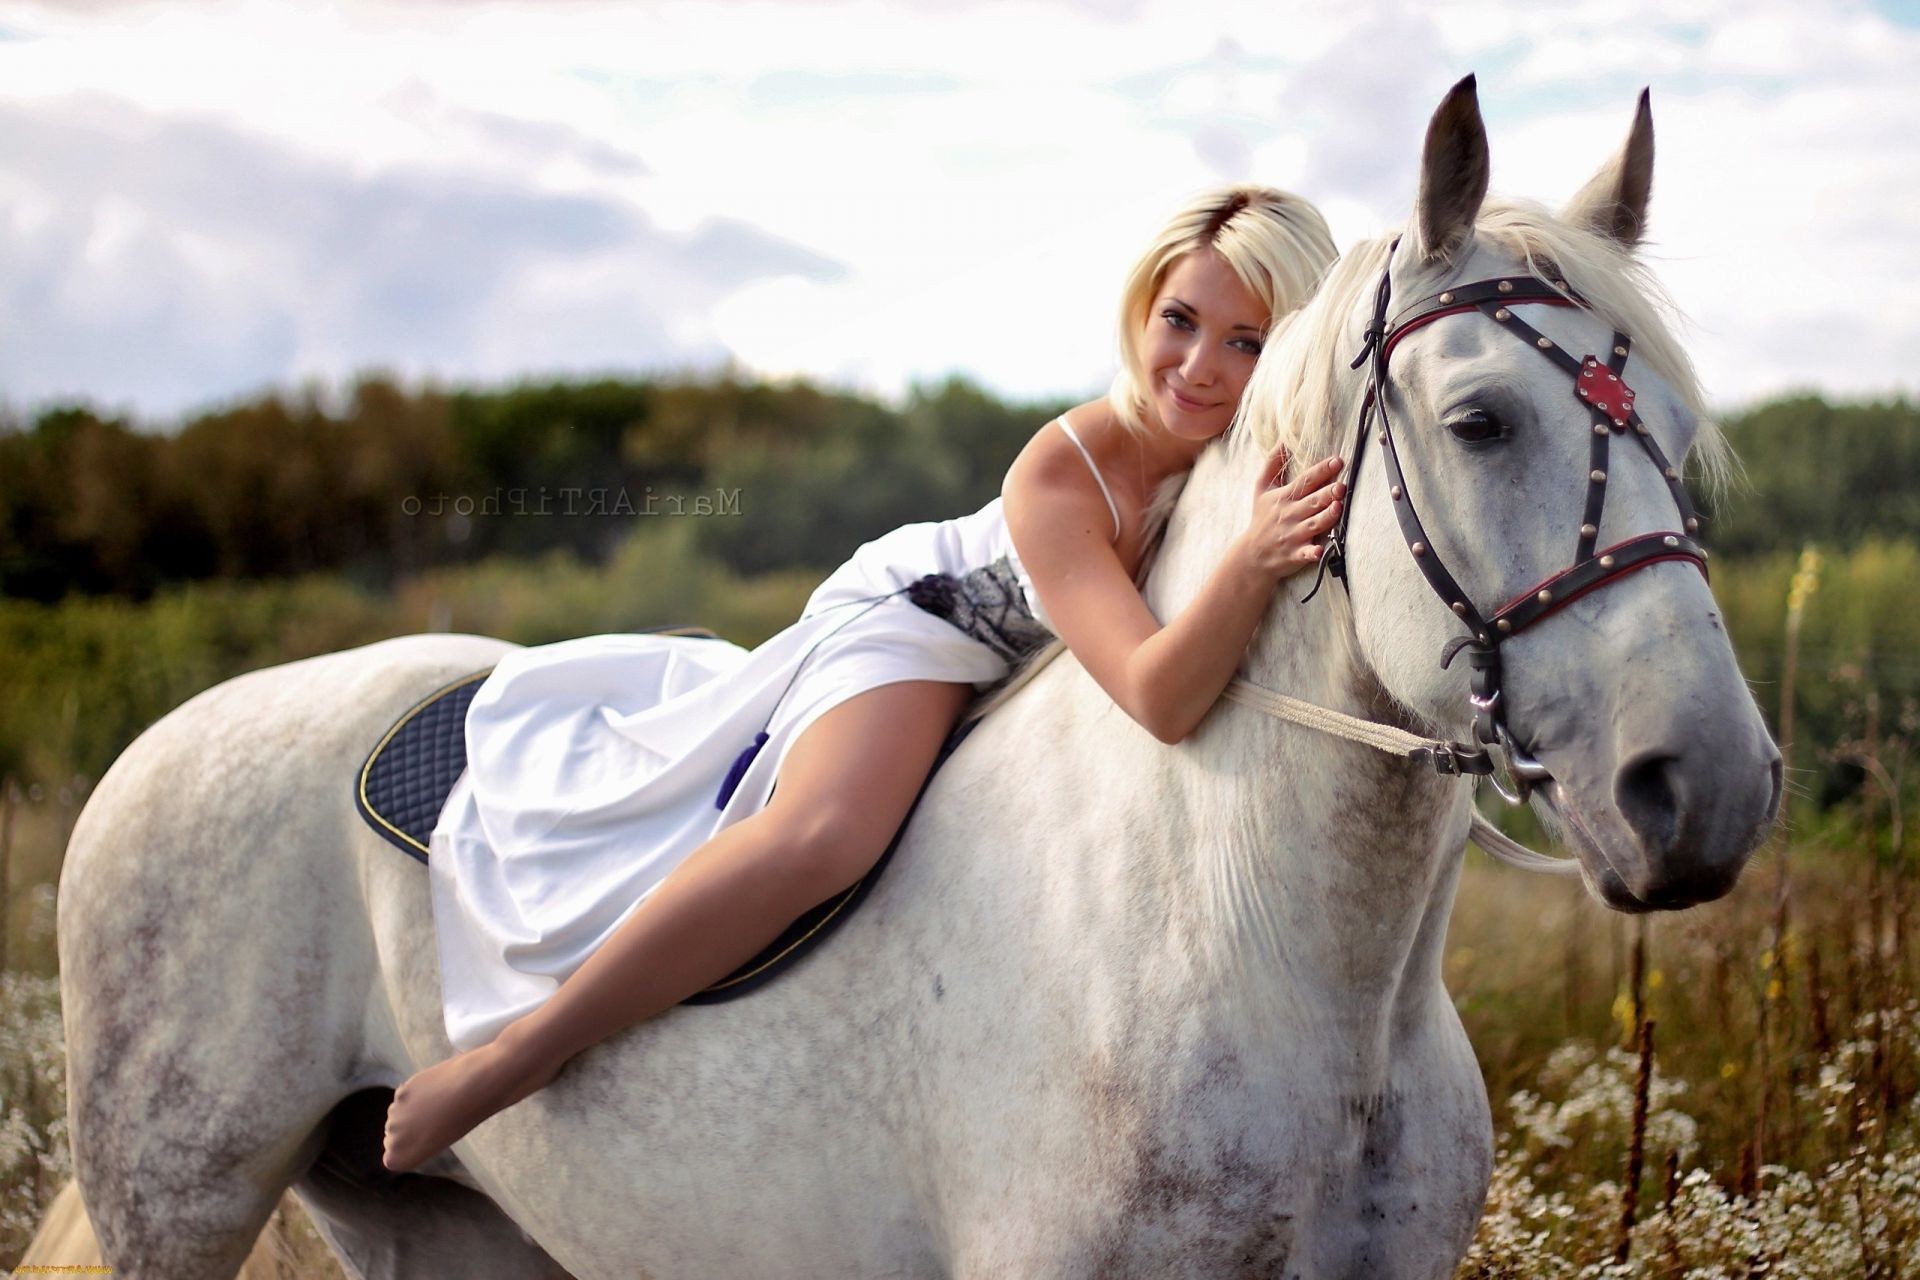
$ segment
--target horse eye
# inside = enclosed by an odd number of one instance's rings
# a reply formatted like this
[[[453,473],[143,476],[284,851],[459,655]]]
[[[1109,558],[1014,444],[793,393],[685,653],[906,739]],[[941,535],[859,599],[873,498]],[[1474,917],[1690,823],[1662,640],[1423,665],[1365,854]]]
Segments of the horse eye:
[[[1480,443],[1503,437],[1507,434],[1504,426],[1496,416],[1482,409],[1472,409],[1446,423],[1447,428],[1457,439],[1467,443]]]

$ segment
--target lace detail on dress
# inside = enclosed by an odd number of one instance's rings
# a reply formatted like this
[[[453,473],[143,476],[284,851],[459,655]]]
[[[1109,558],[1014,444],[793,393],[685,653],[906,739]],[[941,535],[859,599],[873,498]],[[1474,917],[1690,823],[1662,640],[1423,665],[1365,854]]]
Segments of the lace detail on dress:
[[[920,608],[943,619],[995,651],[1004,660],[1014,665],[1054,639],[1054,634],[1035,618],[1008,556],[1003,556],[960,577],[939,573],[925,575],[907,588],[908,598]]]

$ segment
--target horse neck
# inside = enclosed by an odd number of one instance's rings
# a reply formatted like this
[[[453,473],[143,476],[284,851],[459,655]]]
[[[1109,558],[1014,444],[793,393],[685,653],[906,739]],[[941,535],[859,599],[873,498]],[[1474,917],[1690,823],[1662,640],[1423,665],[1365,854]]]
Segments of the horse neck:
[[[1188,975],[1187,1000],[1198,1003],[1217,1031],[1236,1039],[1317,1031],[1333,1043],[1387,1043],[1382,1024],[1440,993],[1438,966],[1467,816],[1457,786],[1376,751],[1222,700],[1183,745],[1131,755],[1115,792],[1143,797],[1180,821],[1140,822],[1150,848],[1124,841],[1103,872],[1129,884],[1123,899]],[[1311,605],[1298,604],[1310,574],[1283,582],[1243,668],[1257,684],[1349,714],[1393,721],[1398,714],[1356,651],[1341,586],[1330,581]],[[1157,616],[1171,619],[1211,571],[1246,513],[1240,465],[1204,457],[1180,506],[1146,593]]]

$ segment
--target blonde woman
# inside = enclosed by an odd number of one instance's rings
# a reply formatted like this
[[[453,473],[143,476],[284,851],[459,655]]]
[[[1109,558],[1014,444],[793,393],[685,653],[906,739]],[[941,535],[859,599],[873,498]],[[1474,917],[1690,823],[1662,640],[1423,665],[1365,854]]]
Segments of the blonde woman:
[[[1192,603],[1164,624],[1149,612],[1136,585],[1168,503],[1153,498],[1230,425],[1272,322],[1303,304],[1336,254],[1323,218],[1303,199],[1265,187],[1236,186],[1203,193],[1172,217],[1128,276],[1121,309],[1122,368],[1109,393],[1043,425],[1009,468],[1001,495],[968,517],[907,525],[862,546],[813,593],[800,620],[751,652],[720,641],[652,635],[598,636],[510,652],[486,679],[467,712],[468,764],[431,837],[430,872],[451,1058],[413,1075],[397,1089],[387,1117],[384,1163],[393,1171],[415,1169],[490,1116],[546,1085],[580,1051],[705,989],[756,955],[803,913],[859,881],[884,852],[924,783],[942,744],[971,703],[1057,636],[1132,720],[1169,745],[1190,734],[1226,686],[1279,581],[1315,561],[1344,496],[1337,459],[1321,460],[1281,484],[1288,460],[1277,451],[1261,470],[1246,527]]]

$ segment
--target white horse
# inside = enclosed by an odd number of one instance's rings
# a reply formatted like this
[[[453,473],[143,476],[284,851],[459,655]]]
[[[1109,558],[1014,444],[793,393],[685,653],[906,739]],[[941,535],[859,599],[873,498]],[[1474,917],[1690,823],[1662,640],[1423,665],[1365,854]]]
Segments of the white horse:
[[[446,1277],[1446,1277],[1471,1241],[1489,1180],[1492,1132],[1484,1084],[1441,978],[1442,946],[1469,823],[1470,791],[1426,768],[1223,702],[1188,741],[1169,749],[1132,724],[1070,658],[1049,663],[995,709],[938,775],[868,903],[800,968],[739,1003],[673,1009],[581,1054],[551,1086],[482,1125],[416,1176],[381,1176],[381,1117],[391,1087],[446,1054],[426,874],[361,824],[347,782],[374,737],[429,689],[493,662],[507,646],[478,637],[414,636],[251,673],[201,694],[147,730],[103,779],[76,827],[61,883],[59,932],[77,1175],[109,1261],[126,1280],[228,1276],[290,1182],[355,1274]],[[1696,565],[1662,562],[1592,593],[1506,644],[1505,718],[1551,776],[1535,790],[1611,906],[1675,906],[1724,893],[1775,815],[1779,763]],[[1644,103],[1627,147],[1562,214],[1484,203],[1486,140],[1469,78],[1441,104],[1425,144],[1418,208],[1398,246],[1360,245],[1266,355],[1244,424],[1201,457],[1176,506],[1146,591],[1159,617],[1178,611],[1244,521],[1251,476],[1280,433],[1306,458],[1345,445],[1363,381],[1348,370],[1385,268],[1398,299],[1547,262],[1595,308],[1531,307],[1532,320],[1573,351],[1600,350],[1616,326],[1635,338],[1631,376],[1650,427],[1674,460],[1718,445],[1626,249],[1644,213],[1652,141]],[[1483,608],[1556,570],[1580,523],[1589,422],[1562,372],[1478,314],[1426,326],[1396,352],[1388,400],[1435,549]],[[1433,594],[1399,533],[1377,454],[1356,474],[1346,582],[1307,606],[1281,591],[1244,667],[1252,682],[1352,714],[1459,736],[1467,724],[1466,673],[1435,661],[1461,623]],[[1604,515],[1610,538],[1672,527],[1675,504],[1649,461],[1622,444]],[[1476,410],[1507,432],[1473,446],[1454,428]]]

